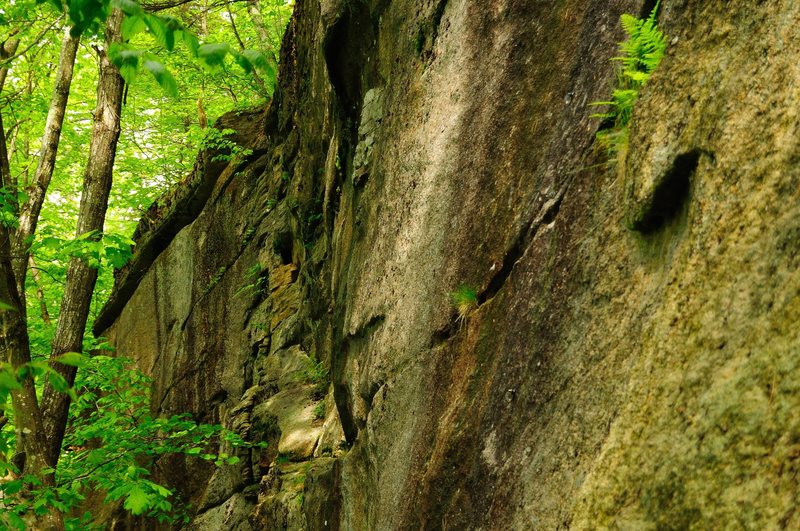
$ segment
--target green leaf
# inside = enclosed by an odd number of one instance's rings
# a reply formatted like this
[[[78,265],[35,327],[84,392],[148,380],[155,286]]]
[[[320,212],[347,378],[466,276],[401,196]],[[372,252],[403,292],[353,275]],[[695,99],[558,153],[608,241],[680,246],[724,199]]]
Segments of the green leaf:
[[[247,73],[251,73],[253,69],[253,65],[246,56],[242,54],[235,51],[231,51],[230,53],[233,58],[238,65]]]
[[[190,32],[186,30],[181,30],[176,32],[176,36],[186,45],[192,57],[198,58],[199,41],[196,36]]]
[[[115,43],[111,46],[109,56],[111,60],[120,70],[120,74],[128,85],[132,84],[136,76],[140,59],[143,55],[144,51],[133,48],[128,45]],[[94,234],[88,233],[79,237],[76,241],[79,241]]]
[[[137,71],[137,66],[129,64],[125,64],[119,67],[121,76],[128,85],[132,84],[136,77]]]
[[[139,485],[135,485],[128,494],[123,506],[133,514],[138,515],[142,514],[148,507],[150,503],[150,498]]]
[[[79,353],[75,352],[68,352],[54,359],[58,363],[75,367],[79,367],[86,362],[86,357]]]
[[[20,530],[25,530],[27,526],[26,525],[24,520],[19,516],[13,512],[9,511],[5,511],[4,517],[8,519],[9,525],[14,528]]]
[[[137,34],[145,30],[147,27],[143,18],[137,15],[127,15],[123,21],[121,27],[121,32],[123,39],[128,40]]]
[[[229,53],[230,49],[229,45],[226,43],[210,43],[199,46],[198,51],[198,57],[208,66],[212,68],[221,67],[224,63],[225,56]]]
[[[13,306],[7,302],[6,302],[1,299],[0,300],[0,311],[17,311],[17,309]]]
[[[136,0],[111,0],[110,5],[115,8],[119,9],[128,15],[135,15],[139,16],[144,14],[144,11]]]
[[[55,371],[49,371],[49,381],[52,387],[58,392],[72,396],[74,395],[74,391],[70,387],[66,379],[60,374]]]
[[[275,67],[270,59],[260,51],[248,49],[243,51],[242,54],[253,66],[255,68],[263,73],[270,81],[274,81],[275,76],[276,74]]]
[[[154,61],[148,60],[144,62],[144,66],[154,77],[159,84],[170,96],[175,97],[178,95],[177,83],[171,73],[161,63]]]
[[[169,51],[174,50],[175,32],[159,17],[151,15],[144,16],[144,22],[158,44],[165,47]]]
[[[150,481],[144,480],[143,483],[150,487],[157,494],[163,498],[166,498],[172,495],[172,491],[163,486],[156,483]]]
[[[98,234],[99,231],[95,230],[94,230],[83,233],[76,238],[75,237],[75,241],[83,241],[88,240],[94,237]]]
[[[15,494],[20,491],[23,485],[23,481],[20,479],[10,481],[5,481],[0,487],[3,493],[7,495],[11,495]]]

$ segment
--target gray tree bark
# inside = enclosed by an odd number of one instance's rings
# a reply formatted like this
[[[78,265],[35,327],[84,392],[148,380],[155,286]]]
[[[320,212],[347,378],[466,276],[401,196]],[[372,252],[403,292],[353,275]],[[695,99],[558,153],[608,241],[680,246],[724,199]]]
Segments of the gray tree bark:
[[[56,76],[56,81],[52,99],[51,99],[32,188],[28,190],[29,198],[20,210],[19,225],[13,242],[12,249],[14,258],[12,262],[19,292],[24,304],[25,301],[25,286],[30,240],[35,233],[40,213],[53,173],[73,75],[75,59],[80,37],[72,37],[67,27],[63,39]]]
[[[5,361],[11,364],[15,372],[31,361],[25,310],[18,292],[11,261],[11,243],[8,229],[0,223],[0,300],[5,306],[0,309],[0,350]],[[46,486],[54,486],[54,474],[44,474],[44,469],[49,467],[49,463],[42,414],[37,399],[36,391],[33,379],[29,375],[21,380],[21,388],[11,390],[11,395],[16,433],[16,447],[22,459],[18,461],[22,472],[36,477]],[[35,528],[59,531],[63,529],[63,519],[60,512],[54,508],[33,523]],[[7,158],[5,163],[0,165],[0,185],[6,185],[9,181]],[[4,136],[0,134],[0,156],[6,159]],[[0,131],[2,131],[2,117],[0,117]]]
[[[112,43],[120,41],[121,10],[113,9],[106,22],[106,49],[97,49],[100,62],[100,76],[89,157],[85,172],[76,233],[76,237],[96,230],[98,239],[103,228],[112,181],[113,167],[120,130],[120,119],[123,91],[123,81],[116,66],[112,64],[106,52]],[[68,352],[81,352],[83,339],[93,292],[99,271],[83,260],[74,257],[69,264],[65,289],[51,353],[51,359]],[[42,407],[48,456],[53,466],[57,463],[66,426],[70,400],[68,396],[58,392],[48,384],[43,392]],[[64,377],[70,385],[74,383],[76,368],[52,362],[52,367]]]
[[[0,60],[4,60],[11,57],[15,54],[19,44],[19,39],[14,36],[19,31],[17,30],[12,31],[12,36],[0,45]],[[8,70],[8,66],[3,66],[0,70],[0,91],[1,93],[7,76]]]
[[[7,147],[5,129],[2,121],[2,117],[0,114],[0,186],[9,186],[12,182],[9,160],[9,156]],[[14,55],[19,45],[19,38],[12,37],[0,45],[0,61]],[[0,93],[2,93],[8,70],[8,66],[3,66],[0,70]]]

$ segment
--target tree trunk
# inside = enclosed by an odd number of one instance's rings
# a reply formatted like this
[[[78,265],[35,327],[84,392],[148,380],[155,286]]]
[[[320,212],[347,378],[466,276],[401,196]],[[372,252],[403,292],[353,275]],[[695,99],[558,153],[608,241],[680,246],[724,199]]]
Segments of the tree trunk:
[[[12,36],[0,45],[0,60],[4,60],[14,55],[20,42],[18,38]],[[1,93],[8,73],[8,66],[0,67],[0,91]],[[11,33],[14,35],[18,32],[15,30]]]
[[[36,287],[36,296],[38,300],[40,309],[40,315],[44,324],[48,326],[52,325],[41,281],[40,275],[36,266],[33,256],[29,256],[29,267],[30,265],[33,280]]]
[[[123,81],[116,66],[112,64],[105,50],[98,49],[100,64],[100,74],[88,164],[85,172],[76,235],[97,231],[99,239],[103,227],[112,181],[112,172],[120,130],[120,118],[123,90]],[[51,357],[56,357],[68,352],[81,352],[84,333],[98,271],[83,260],[75,257],[70,261],[61,309],[52,346]],[[45,388],[42,400],[42,406],[48,454],[53,465],[57,463],[66,425],[70,397],[56,391],[48,384]],[[120,27],[122,12],[115,8],[106,21],[106,50],[114,42],[120,42]],[[76,369],[53,362],[53,368],[65,377],[70,386],[74,383]]]
[[[28,262],[28,249],[30,245],[30,239],[35,233],[40,213],[54,169],[73,74],[75,59],[80,37],[72,37],[68,27],[64,35],[56,77],[56,82],[48,113],[32,189],[29,190],[29,198],[20,211],[19,226],[13,244],[13,264],[19,292],[24,302],[26,274]]]
[[[235,17],[230,8],[230,4],[227,4],[226,7],[231,28],[238,43],[241,51],[245,51],[245,45],[238,31],[235,21]],[[268,97],[268,90],[264,82],[255,70],[253,68],[251,75],[261,90],[262,94]]]
[[[34,382],[29,375],[21,381],[22,387],[11,392],[16,432],[16,447],[19,453],[14,461],[19,463],[20,472],[36,477],[46,486],[54,486],[54,473],[45,474],[44,469],[50,466],[47,450],[42,415],[38,404]],[[31,361],[27,329],[9,256],[10,248],[9,234],[6,228],[0,224],[0,300],[14,308],[0,310],[0,347],[6,360],[17,370]],[[63,530],[63,517],[57,509],[52,508],[47,514],[37,518],[33,528],[48,530]]]
[[[11,183],[11,175],[8,152],[7,150],[5,130],[2,119],[2,113],[0,113],[0,186],[6,186]]]
[[[1,114],[0,117],[0,186],[9,186],[12,182],[12,178],[10,170],[10,164],[5,131]],[[0,46],[0,60],[5,59],[13,55],[16,51],[19,44],[19,39],[15,38],[10,38]],[[2,93],[8,70],[8,66],[0,68],[0,93]]]
[[[247,0],[247,10],[254,24],[255,30],[261,42],[261,47],[269,50],[273,63],[277,65],[277,56],[273,47],[272,41],[260,10],[257,0]]]
[[[11,396],[16,436],[16,448],[19,453],[16,460],[20,465],[20,472],[38,478],[44,486],[54,486],[55,478],[53,473],[44,474],[44,469],[50,468],[42,415],[38,402],[33,379],[28,375],[21,381],[22,387],[11,391]],[[11,364],[15,371],[31,361],[29,340],[25,315],[25,307],[19,293],[11,261],[12,248],[8,229],[0,223],[0,301],[15,309],[0,309],[0,347],[5,361]],[[0,185],[5,186],[12,184],[4,127],[0,115]],[[59,531],[64,530],[63,517],[57,509],[52,508],[48,513],[35,519],[34,528]],[[19,39],[8,39],[0,49],[0,58],[7,58],[15,53],[19,43]],[[7,76],[8,67],[0,68],[0,94]]]
[[[24,309],[17,288],[11,263],[11,248],[8,231],[4,225],[0,224],[0,301],[15,309],[0,309],[0,349],[5,360],[17,369],[31,361],[31,355]],[[52,473],[45,479],[41,474],[42,469],[48,466],[44,444],[44,433],[41,411],[36,399],[36,391],[32,378],[28,377],[22,381],[22,388],[10,392],[16,429],[17,447],[25,452],[25,473],[34,475],[42,479],[47,484],[53,485]],[[2,115],[0,115],[0,186],[7,186],[11,181]],[[0,48],[0,59],[11,57],[17,50],[19,39],[13,38],[6,41]],[[0,68],[0,93],[2,93],[9,67]]]

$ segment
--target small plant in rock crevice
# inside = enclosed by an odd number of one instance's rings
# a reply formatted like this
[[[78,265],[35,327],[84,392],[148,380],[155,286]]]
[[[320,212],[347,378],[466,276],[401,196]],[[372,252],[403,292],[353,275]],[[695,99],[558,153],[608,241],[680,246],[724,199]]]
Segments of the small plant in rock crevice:
[[[330,372],[323,362],[311,357],[309,364],[303,373],[303,379],[310,384],[314,384],[314,388],[312,392],[312,398],[318,400],[324,398],[328,388]]]
[[[206,288],[206,293],[210,292],[221,280],[227,271],[228,267],[226,266],[220,266],[218,269],[209,281],[209,283]]]
[[[244,159],[252,154],[252,150],[245,148],[234,141],[231,137],[235,135],[236,131],[228,128],[224,129],[219,129],[211,127],[204,130],[204,136],[201,141],[200,145],[201,149],[208,150],[217,153],[210,159],[214,162],[226,162],[231,161],[237,158]]]
[[[265,293],[268,283],[268,277],[264,274],[264,270],[260,263],[257,263],[245,271],[245,278],[247,279],[248,283],[237,290],[234,294],[234,296],[255,296],[260,297]]]
[[[326,411],[326,407],[325,400],[321,400],[315,407],[313,412],[315,420],[321,420],[325,418]]]
[[[452,305],[458,313],[458,318],[459,322],[463,322],[472,311],[478,307],[478,301],[477,290],[467,285],[461,285],[453,292],[449,294],[450,300]]]
[[[623,14],[620,21],[628,39],[618,44],[620,55],[612,59],[620,64],[617,73],[617,86],[613,91],[610,101],[593,102],[593,106],[607,106],[606,112],[594,114],[592,117],[601,119],[606,126],[597,133],[597,139],[608,151],[612,159],[627,145],[629,126],[634,106],[641,90],[659,65],[664,56],[666,48],[666,39],[657,26],[657,15],[660,5],[658,1],[647,19],[640,19],[628,14]]]
[[[280,453],[276,456],[275,460],[275,464],[279,465],[283,465],[288,464],[292,462],[294,456],[290,453]]]

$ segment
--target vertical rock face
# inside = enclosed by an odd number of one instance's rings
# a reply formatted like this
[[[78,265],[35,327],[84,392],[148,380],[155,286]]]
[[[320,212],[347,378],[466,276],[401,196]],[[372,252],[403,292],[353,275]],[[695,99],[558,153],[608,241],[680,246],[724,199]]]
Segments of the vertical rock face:
[[[195,529],[473,529],[798,527],[800,331],[800,134],[797,112],[800,95],[800,7],[789,1],[664,1],[660,24],[670,42],[666,58],[637,103],[628,150],[617,168],[595,148],[591,103],[608,97],[621,12],[649,12],[654,2],[593,0],[468,2],[464,0],[299,0],[283,46],[280,87],[266,112],[227,117],[252,155],[224,165],[203,154],[191,185],[162,221],[143,231],[141,249],[100,321],[120,353],[133,358],[155,379],[153,404],[163,413],[190,411],[270,446],[241,455],[242,464],[214,471],[193,463],[161,462],[159,469],[196,507]],[[463,285],[475,290],[477,303],[460,316],[447,295]]]

